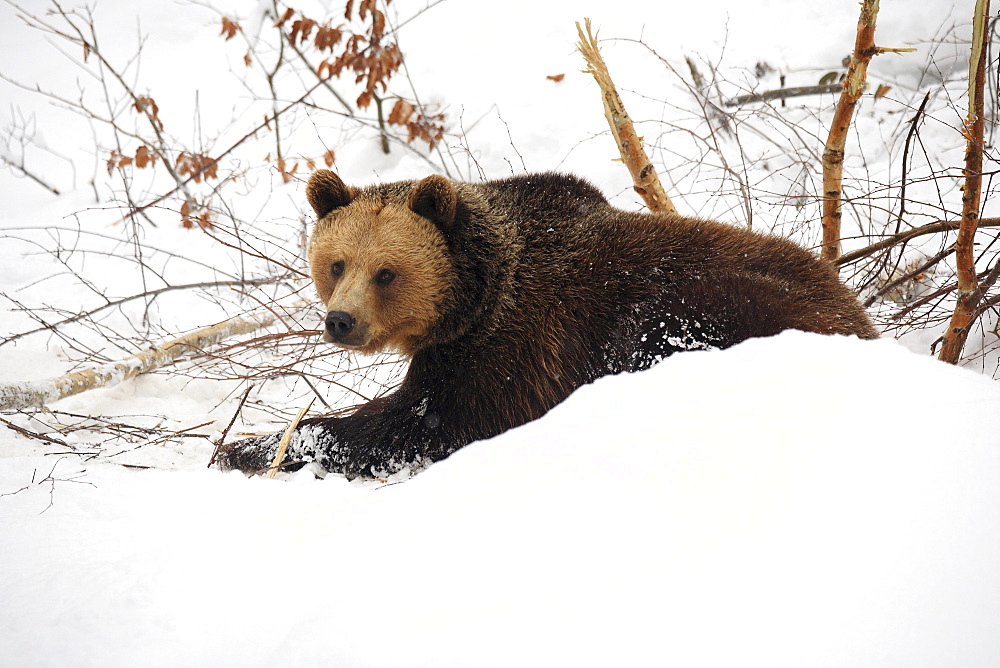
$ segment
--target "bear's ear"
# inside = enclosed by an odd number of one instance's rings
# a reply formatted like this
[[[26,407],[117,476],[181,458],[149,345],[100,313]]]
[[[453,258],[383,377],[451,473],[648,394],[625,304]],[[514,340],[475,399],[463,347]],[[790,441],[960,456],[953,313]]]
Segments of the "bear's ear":
[[[455,220],[458,203],[458,195],[451,181],[440,175],[431,175],[418,182],[414,188],[409,199],[409,205],[412,211],[434,222],[443,228],[448,228]]]
[[[306,190],[307,199],[316,213],[317,219],[321,220],[328,214],[335,209],[345,206],[353,200],[353,191],[345,185],[338,175],[328,170],[322,169],[314,172],[309,179]]]

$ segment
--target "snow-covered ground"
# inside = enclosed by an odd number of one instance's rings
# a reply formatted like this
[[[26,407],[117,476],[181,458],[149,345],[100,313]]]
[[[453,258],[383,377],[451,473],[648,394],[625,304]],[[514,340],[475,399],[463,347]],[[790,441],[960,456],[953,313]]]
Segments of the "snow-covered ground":
[[[197,366],[148,376],[55,402],[56,416],[9,413],[0,417],[35,433],[54,423],[73,425],[49,444],[0,425],[0,601],[0,666],[248,665],[412,666],[803,665],[998,665],[1000,649],[1000,387],[985,374],[940,364],[925,354],[935,333],[869,342],[789,332],[722,351],[685,353],[645,373],[607,378],[582,389],[542,420],[474,445],[405,482],[352,484],[335,475],[319,481],[307,470],[271,481],[205,469],[216,439],[236,410],[242,385],[200,377]],[[684,143],[692,126],[690,95],[637,38],[680,69],[687,54],[739,78],[763,61],[787,74],[789,86],[809,84],[836,67],[852,46],[858,3],[781,0],[657,3],[628,12],[599,1],[483,3],[445,0],[419,15],[399,33],[410,76],[423,99],[442,103],[465,126],[467,152],[451,143],[449,166],[461,178],[499,177],[523,170],[568,170],[595,181],[620,207],[639,207],[608,138],[595,84],[580,72],[573,22],[590,15],[602,32],[606,59],[659,160],[684,166],[703,149]],[[0,173],[1,338],[34,328],[30,306],[50,320],[74,313],[154,287],[243,276],[247,258],[179,225],[175,203],[138,226],[119,225],[103,163],[113,145],[97,125],[1,80],[4,126],[28,129],[30,164],[63,192],[58,198],[9,169]],[[135,83],[157,99],[167,131],[187,140],[258,112],[238,78],[245,48],[219,39],[219,15],[200,4],[98,0],[94,15],[110,58],[127,59],[147,33]],[[880,56],[869,73],[895,85],[888,99],[862,105],[856,139],[867,150],[850,158],[877,184],[891,180],[902,142],[898,131],[932,79],[964,66],[962,47],[936,44],[951,23],[968,23],[972,2],[882,2],[878,43],[936,51],[931,75],[916,56]],[[0,347],[0,383],[53,377],[93,360],[120,358],[142,346],[138,331],[155,341],[238,314],[242,298],[185,291],[103,312],[98,327],[66,329],[68,339],[37,333]],[[334,147],[340,174],[353,183],[424,176],[431,166],[412,151],[382,155],[372,134],[312,125],[305,116],[290,119],[290,150],[313,158]],[[229,167],[248,170],[243,194],[227,201],[269,249],[299,234],[308,214],[301,186],[247,166],[270,150],[263,141]],[[28,85],[93,96],[95,83],[4,5],[0,73]],[[740,206],[712,192],[722,182],[689,166],[667,172],[678,208],[740,223]],[[794,169],[774,155],[742,168],[759,195],[754,225],[772,217],[795,229],[795,217],[767,198]],[[922,131],[924,151],[944,165],[961,164],[956,112]],[[294,414],[302,395],[275,381],[258,388],[257,401]],[[278,428],[275,416],[247,408],[237,429]],[[250,31],[258,14],[249,3],[219,4]],[[137,191],[161,192],[153,174],[135,173]],[[823,136],[819,121],[804,114],[802,134]],[[393,1],[402,20],[426,3]],[[79,416],[102,418],[109,424],[88,430]],[[147,270],[135,269],[140,245]],[[220,130],[215,146],[234,141]],[[27,7],[44,17],[45,2]]]
[[[681,354],[642,374],[607,378],[581,390],[543,419],[489,441],[475,443],[403,484],[359,487],[334,476],[318,482],[309,474],[278,482],[198,469],[164,472],[8,453],[0,470],[1,488],[12,491],[53,471],[56,484],[37,484],[0,502],[4,604],[0,617],[5,665],[133,665],[530,666],[682,665],[985,666],[1000,662],[1000,491],[1000,389],[992,380],[912,354],[891,341],[861,342],[791,332],[724,351]]]

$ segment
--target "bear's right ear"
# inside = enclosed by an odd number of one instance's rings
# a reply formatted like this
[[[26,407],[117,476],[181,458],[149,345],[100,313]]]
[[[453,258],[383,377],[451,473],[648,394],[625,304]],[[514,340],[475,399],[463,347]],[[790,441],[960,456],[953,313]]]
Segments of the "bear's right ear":
[[[353,195],[352,190],[344,184],[338,175],[329,170],[322,169],[314,172],[308,182],[306,189],[307,199],[314,210],[318,220],[322,220],[325,216],[335,209],[348,205],[352,201]]]
[[[418,182],[410,195],[409,204],[412,211],[434,222],[445,229],[451,226],[456,217],[458,202],[458,195],[451,181],[440,175],[431,175]]]

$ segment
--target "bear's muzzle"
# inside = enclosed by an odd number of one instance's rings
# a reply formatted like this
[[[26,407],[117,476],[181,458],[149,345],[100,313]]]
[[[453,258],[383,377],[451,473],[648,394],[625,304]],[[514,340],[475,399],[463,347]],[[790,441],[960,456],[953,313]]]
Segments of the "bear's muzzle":
[[[365,346],[370,340],[368,323],[363,322],[359,323],[350,313],[343,311],[329,311],[325,320],[324,341],[342,346],[355,348]]]

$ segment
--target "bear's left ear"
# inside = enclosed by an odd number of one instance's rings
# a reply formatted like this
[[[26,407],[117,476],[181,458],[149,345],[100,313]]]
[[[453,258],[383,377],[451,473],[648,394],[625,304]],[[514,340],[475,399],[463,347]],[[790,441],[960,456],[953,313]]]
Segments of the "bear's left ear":
[[[431,175],[418,182],[410,195],[409,203],[410,209],[419,215],[429,219],[443,228],[447,228],[453,224],[456,216],[458,204],[458,195],[450,180],[440,175]]]
[[[339,176],[330,170],[321,169],[314,172],[311,176],[306,187],[307,199],[314,210],[319,221],[333,210],[345,206],[353,200],[353,191],[343,183]]]

